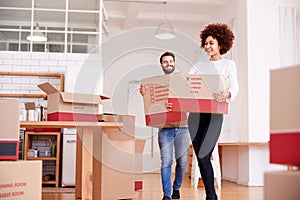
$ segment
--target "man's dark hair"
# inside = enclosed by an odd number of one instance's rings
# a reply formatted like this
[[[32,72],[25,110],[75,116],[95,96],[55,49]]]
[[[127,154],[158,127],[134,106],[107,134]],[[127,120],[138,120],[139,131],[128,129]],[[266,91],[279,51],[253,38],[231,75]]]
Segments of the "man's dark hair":
[[[173,53],[169,52],[166,52],[162,54],[160,58],[160,64],[162,64],[162,58],[166,56],[172,56],[175,63],[175,55]]]

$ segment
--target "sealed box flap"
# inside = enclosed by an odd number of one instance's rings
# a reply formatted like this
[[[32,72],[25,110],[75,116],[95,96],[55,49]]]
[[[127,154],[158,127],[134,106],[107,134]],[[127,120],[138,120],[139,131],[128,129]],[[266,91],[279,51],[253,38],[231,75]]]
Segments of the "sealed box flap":
[[[60,92],[61,96],[64,102],[73,103],[91,104],[102,104],[102,101],[99,95],[89,94],[72,93]]]
[[[48,82],[45,83],[41,84],[38,85],[38,87],[42,90],[47,94],[47,95],[59,92],[55,87]]]
[[[169,79],[171,75],[178,74],[182,74],[180,73],[172,73],[174,74],[161,75],[155,76],[148,78],[143,79],[142,81],[142,85],[152,84],[167,85],[169,84]]]

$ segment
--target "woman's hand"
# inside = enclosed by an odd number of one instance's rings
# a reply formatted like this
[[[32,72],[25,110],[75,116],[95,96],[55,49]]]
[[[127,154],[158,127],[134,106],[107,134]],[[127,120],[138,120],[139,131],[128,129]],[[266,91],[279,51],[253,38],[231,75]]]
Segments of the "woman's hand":
[[[231,97],[231,93],[229,91],[223,92],[225,91],[220,91],[216,93],[213,93],[213,96],[217,102],[226,102],[226,99],[229,99]]]

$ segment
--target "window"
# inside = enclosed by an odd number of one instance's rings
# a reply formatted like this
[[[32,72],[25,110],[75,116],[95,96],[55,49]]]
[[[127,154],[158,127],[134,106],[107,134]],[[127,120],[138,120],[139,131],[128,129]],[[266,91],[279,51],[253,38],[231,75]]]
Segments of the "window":
[[[83,53],[87,53],[101,42],[102,34],[102,25],[98,22],[102,20],[102,10],[100,4],[102,5],[102,0],[89,0],[89,4],[81,0],[55,0],[51,1],[45,0],[11,0],[9,1],[0,1],[0,16],[1,20],[0,31],[0,51],[18,51],[41,52]],[[27,40],[27,36],[36,33],[42,34],[47,37],[47,41],[41,42],[32,42]],[[38,30],[36,27],[38,22]]]

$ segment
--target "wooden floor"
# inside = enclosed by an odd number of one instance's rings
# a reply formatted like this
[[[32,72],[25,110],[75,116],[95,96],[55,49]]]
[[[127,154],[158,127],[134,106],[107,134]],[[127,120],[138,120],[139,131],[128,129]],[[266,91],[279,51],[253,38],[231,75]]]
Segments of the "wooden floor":
[[[232,182],[226,181],[222,181],[222,185],[221,190],[217,188],[217,192],[220,200],[263,200],[263,187],[249,187],[236,184]],[[143,190],[135,192],[134,200],[162,200],[162,192],[160,180],[160,174],[147,174],[143,176]],[[181,189],[181,200],[205,200],[205,192],[203,187],[193,188],[190,185],[190,179],[185,175],[185,179]],[[47,188],[43,188],[42,199],[45,200],[75,200],[75,195],[71,192],[70,194],[70,189],[66,190],[69,193],[46,193]]]

